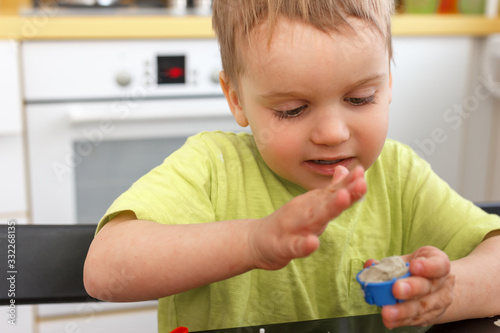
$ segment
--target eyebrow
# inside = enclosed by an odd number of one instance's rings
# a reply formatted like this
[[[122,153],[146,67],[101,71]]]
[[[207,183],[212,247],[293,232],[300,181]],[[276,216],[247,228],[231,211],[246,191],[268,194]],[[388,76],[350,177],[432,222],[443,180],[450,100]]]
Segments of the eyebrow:
[[[266,99],[278,98],[282,97],[297,96],[303,95],[304,94],[298,91],[271,91],[269,92],[268,92],[258,96],[259,98]]]
[[[355,82],[349,85],[349,90],[363,85],[370,82],[374,81],[378,81],[386,78],[388,74],[384,73],[378,73],[371,76]]]
[[[296,90],[285,91],[277,90],[273,90],[260,95],[259,94],[259,98],[267,99],[283,97],[296,96],[300,96],[304,93]],[[348,85],[348,89],[346,90],[351,90],[355,88],[363,85],[370,82],[379,80],[387,78],[387,74],[383,73],[377,73],[373,75],[368,77],[367,77]]]

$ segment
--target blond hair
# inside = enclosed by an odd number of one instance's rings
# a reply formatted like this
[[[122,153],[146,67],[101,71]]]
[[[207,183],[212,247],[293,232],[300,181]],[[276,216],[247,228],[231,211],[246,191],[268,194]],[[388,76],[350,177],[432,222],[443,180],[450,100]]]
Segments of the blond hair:
[[[325,32],[343,32],[347,27],[352,29],[347,20],[348,16],[361,19],[370,24],[383,38],[386,42],[390,60],[392,56],[391,16],[394,11],[394,0],[214,0],[212,24],[219,42],[223,68],[227,81],[232,82],[238,91],[238,76],[242,74],[244,70],[242,57],[237,48],[237,38],[243,38],[249,40],[249,33],[266,19],[269,27],[269,41],[270,43],[273,27],[278,17],[285,17],[292,20],[303,22]]]

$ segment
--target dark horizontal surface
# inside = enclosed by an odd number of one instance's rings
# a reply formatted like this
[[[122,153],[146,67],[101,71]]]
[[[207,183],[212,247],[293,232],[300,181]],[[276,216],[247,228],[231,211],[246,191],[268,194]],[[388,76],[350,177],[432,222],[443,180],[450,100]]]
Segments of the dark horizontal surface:
[[[196,333],[259,333],[262,328],[267,333],[359,333],[363,332],[376,333],[386,332],[403,333],[472,333],[500,333],[500,328],[493,323],[500,318],[500,316],[489,318],[468,320],[451,323],[436,325],[429,327],[402,327],[390,330],[384,327],[380,314],[370,315],[316,320],[278,324],[244,327],[218,330],[200,331]]]
[[[454,333],[500,333],[500,327],[495,325],[495,321],[500,320],[500,315],[495,317],[487,318],[473,319],[455,322],[437,325],[430,328],[427,332],[430,333],[443,333],[447,332]]]
[[[419,333],[426,332],[428,328],[420,327],[403,327],[390,330],[385,327],[379,314],[369,315],[348,317],[316,320],[266,325],[216,330],[202,331],[197,333],[259,333],[261,328],[267,333],[340,333],[361,332],[380,333],[384,332],[405,333]]]
[[[485,202],[483,203],[476,203],[477,207],[478,206],[488,213],[500,215],[500,202]]]
[[[0,225],[0,278],[2,282],[0,286],[0,304],[5,305],[10,303],[13,298],[16,304],[62,303],[75,302],[81,302],[93,300],[85,291],[83,283],[83,266],[89,246],[94,236],[96,227],[92,225],[15,225],[15,231],[10,233],[15,235],[15,248],[8,246],[8,225]],[[8,258],[12,258],[16,261],[14,267],[8,267]],[[15,279],[6,280],[13,275]]]

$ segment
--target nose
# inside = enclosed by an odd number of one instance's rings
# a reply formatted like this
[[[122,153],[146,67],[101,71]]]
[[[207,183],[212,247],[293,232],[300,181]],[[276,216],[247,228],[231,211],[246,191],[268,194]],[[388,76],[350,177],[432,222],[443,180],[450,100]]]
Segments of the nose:
[[[340,144],[348,140],[351,134],[347,119],[343,116],[341,112],[337,112],[330,110],[323,112],[319,112],[311,133],[311,141],[315,144],[332,146]]]

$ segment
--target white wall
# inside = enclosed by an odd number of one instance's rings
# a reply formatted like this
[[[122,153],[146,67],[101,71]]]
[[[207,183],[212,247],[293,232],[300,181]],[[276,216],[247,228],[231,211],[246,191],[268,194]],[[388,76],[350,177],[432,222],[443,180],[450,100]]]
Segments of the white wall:
[[[461,37],[395,37],[394,42],[393,91],[393,100],[391,107],[389,136],[409,145],[431,164],[434,170],[455,189],[464,196],[474,201],[485,201],[500,200],[500,196],[487,188],[491,181],[491,173],[496,174],[491,162],[492,156],[490,147],[495,141],[492,136],[492,115],[495,99],[484,86],[481,80],[485,78],[482,68],[484,61],[483,51],[485,43],[485,38]]]

